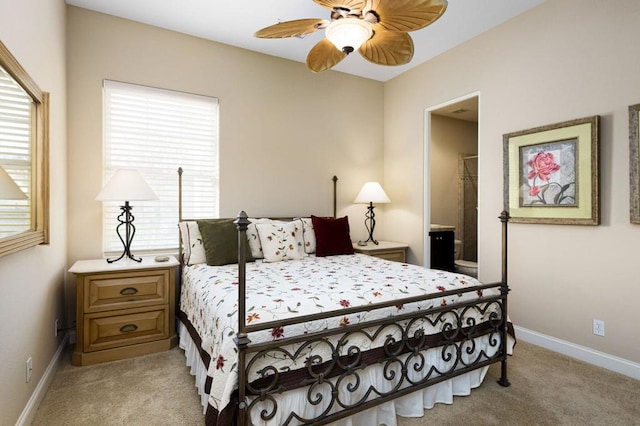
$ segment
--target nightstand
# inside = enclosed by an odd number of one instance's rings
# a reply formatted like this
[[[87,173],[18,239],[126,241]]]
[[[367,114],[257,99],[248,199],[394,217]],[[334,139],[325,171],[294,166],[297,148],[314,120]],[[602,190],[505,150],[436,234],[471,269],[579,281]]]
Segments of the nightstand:
[[[126,259],[110,264],[104,259],[78,261],[68,270],[76,275],[76,346],[70,362],[74,365],[87,365],[132,357],[169,349],[177,345],[178,339],[175,329],[175,290],[176,268],[179,263],[173,256],[164,262],[156,262],[153,257],[143,257],[140,263]]]
[[[409,246],[407,244],[394,242],[380,241],[378,245],[369,242],[366,246],[360,246],[353,242],[353,247],[355,252],[377,257],[388,260],[406,263],[406,253]]]

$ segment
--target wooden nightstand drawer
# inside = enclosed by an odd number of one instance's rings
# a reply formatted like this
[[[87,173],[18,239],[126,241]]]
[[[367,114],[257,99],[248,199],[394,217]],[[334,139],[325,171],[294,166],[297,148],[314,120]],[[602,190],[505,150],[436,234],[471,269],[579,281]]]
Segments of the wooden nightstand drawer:
[[[149,306],[167,303],[169,278],[167,269],[157,271],[149,271],[103,274],[88,275],[84,277],[84,312],[88,313],[127,308]]]
[[[106,313],[84,315],[84,351],[89,352],[153,341],[169,337],[169,329],[167,321],[168,315],[168,307],[144,311],[139,309],[120,311],[118,315],[113,316]]]
[[[87,365],[133,357],[169,349],[177,345],[178,341],[175,328],[176,291],[175,287],[176,269],[179,264],[175,258],[170,255],[168,260],[160,262],[149,256],[143,256],[141,262],[126,260],[110,263],[104,259],[78,260],[69,270],[76,275],[76,326],[77,334],[76,345],[71,358],[72,365]]]
[[[383,252],[379,252],[372,255],[383,259],[404,263],[406,260],[405,251],[403,250],[389,250],[391,251]]]

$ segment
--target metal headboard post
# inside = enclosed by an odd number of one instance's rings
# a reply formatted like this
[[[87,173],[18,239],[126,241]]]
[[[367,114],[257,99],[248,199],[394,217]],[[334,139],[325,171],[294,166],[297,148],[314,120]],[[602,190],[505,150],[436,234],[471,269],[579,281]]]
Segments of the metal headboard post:
[[[182,178],[183,170],[180,166],[177,171],[178,175],[178,225],[182,222],[183,217],[182,212]],[[178,257],[181,266],[183,262],[182,243],[182,239],[180,229],[178,229],[179,238]]]
[[[239,401],[237,423],[240,426],[244,426],[246,421],[246,411],[247,407],[246,396],[246,391],[247,373],[245,368],[246,362],[246,351],[247,347],[251,341],[248,337],[246,329],[246,259],[247,239],[246,234],[248,226],[251,222],[248,219],[246,212],[241,211],[234,222],[238,230],[238,289],[239,293],[238,298],[238,332],[235,338],[235,342],[238,349],[238,403]]]
[[[501,376],[498,382],[501,386],[508,387],[510,383],[507,377],[507,325],[508,323],[507,296],[510,290],[507,281],[507,234],[507,227],[510,217],[509,213],[506,210],[501,212],[499,218],[502,224],[502,277],[501,282],[502,308],[502,323],[500,328],[501,332],[501,350],[502,354],[501,369]]]
[[[334,175],[332,179],[333,181],[333,217],[336,218],[337,216],[337,185],[338,177]]]

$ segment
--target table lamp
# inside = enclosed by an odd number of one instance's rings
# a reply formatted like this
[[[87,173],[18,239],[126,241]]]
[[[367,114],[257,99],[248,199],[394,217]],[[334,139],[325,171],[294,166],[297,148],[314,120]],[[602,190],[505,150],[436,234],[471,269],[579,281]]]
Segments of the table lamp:
[[[117,258],[107,259],[107,263],[112,263],[124,258],[128,258],[137,262],[141,262],[142,258],[135,258],[131,252],[131,246],[136,230],[133,224],[134,216],[130,213],[133,207],[128,203],[131,201],[141,201],[154,200],[159,199],[137,170],[127,169],[119,169],[110,179],[96,198],[96,200],[103,201],[124,201],[124,205],[120,206],[121,212],[117,219],[119,223],[115,229],[124,247],[123,253]],[[124,237],[122,233],[124,227]]]
[[[367,240],[361,243],[359,242],[360,245],[366,245],[370,240],[373,244],[378,245],[378,241],[374,239],[373,234],[375,226],[375,222],[374,203],[378,204],[383,203],[388,203],[391,201],[378,182],[366,182],[355,199],[353,203],[362,204],[368,204],[365,222],[365,226],[369,232],[369,236]]]

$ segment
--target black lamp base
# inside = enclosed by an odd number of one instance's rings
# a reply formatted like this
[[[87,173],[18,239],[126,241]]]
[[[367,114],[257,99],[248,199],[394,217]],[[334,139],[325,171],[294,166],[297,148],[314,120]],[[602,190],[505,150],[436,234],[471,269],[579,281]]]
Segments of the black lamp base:
[[[134,257],[131,252],[131,244],[136,230],[134,224],[133,226],[134,217],[131,213],[132,207],[130,206],[128,201],[125,201],[125,205],[120,207],[122,211],[118,218],[119,223],[116,229],[116,231],[124,247],[123,253],[117,258],[105,259],[109,263],[113,263],[126,257],[127,258],[140,263],[143,259]],[[122,227],[124,227],[124,238],[122,234]]]
[[[376,245],[380,243],[374,239],[373,234],[375,226],[375,219],[374,206],[372,202],[368,205],[367,210],[365,222],[365,226],[369,233],[368,239],[361,243],[360,242],[357,244],[366,245],[369,241]]]

